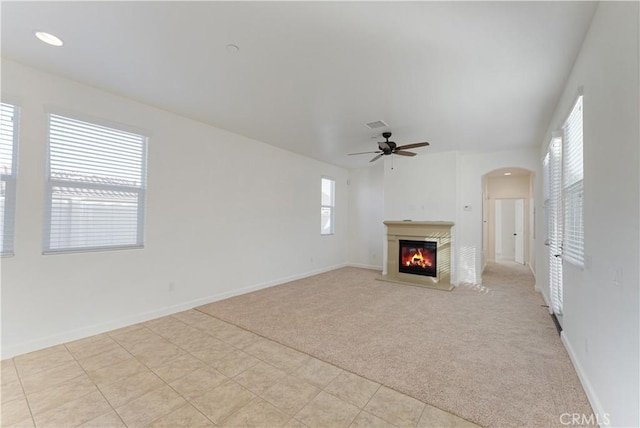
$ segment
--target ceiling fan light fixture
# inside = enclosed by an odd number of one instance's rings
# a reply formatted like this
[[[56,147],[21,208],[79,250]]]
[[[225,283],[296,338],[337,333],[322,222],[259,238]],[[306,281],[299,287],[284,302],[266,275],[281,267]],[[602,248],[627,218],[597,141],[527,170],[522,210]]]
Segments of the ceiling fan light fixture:
[[[59,47],[63,45],[64,44],[62,40],[53,34],[41,31],[37,31],[33,34],[40,40],[45,43],[55,47]]]
[[[510,176],[513,174],[510,172],[505,172],[504,175],[506,176]]]

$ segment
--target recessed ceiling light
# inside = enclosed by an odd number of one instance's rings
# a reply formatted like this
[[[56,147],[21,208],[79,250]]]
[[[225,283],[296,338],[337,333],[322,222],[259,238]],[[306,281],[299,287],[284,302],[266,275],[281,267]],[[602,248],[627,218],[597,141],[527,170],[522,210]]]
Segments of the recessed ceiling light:
[[[505,176],[509,176],[513,174],[510,172],[505,172],[504,174]]]
[[[226,50],[231,53],[235,53],[239,51],[239,47],[237,45],[233,44],[229,44],[227,45],[226,46]]]
[[[43,42],[53,46],[59,47],[63,45],[63,41],[61,39],[54,35],[46,32],[38,31],[34,33],[36,37]]]

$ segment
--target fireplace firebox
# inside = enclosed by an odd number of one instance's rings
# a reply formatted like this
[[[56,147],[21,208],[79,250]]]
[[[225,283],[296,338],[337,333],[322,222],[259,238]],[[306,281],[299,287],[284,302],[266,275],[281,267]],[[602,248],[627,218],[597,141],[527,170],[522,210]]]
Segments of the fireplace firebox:
[[[399,272],[433,277],[437,277],[437,242],[431,241],[399,240],[399,251],[398,268]]]
[[[452,233],[453,222],[441,221],[416,221],[404,220],[402,221],[384,221],[387,231],[387,240],[386,263],[382,275],[378,280],[401,284],[419,286],[449,291],[453,289],[451,282],[451,263]]]

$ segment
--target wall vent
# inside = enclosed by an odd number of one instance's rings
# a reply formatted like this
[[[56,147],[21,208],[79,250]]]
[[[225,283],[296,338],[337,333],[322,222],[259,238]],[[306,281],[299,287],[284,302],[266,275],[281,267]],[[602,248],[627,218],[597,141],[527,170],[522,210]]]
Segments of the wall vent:
[[[379,121],[375,121],[367,123],[366,122],[366,126],[371,129],[375,129],[385,127],[389,126],[388,125],[388,124],[381,120],[377,120]]]

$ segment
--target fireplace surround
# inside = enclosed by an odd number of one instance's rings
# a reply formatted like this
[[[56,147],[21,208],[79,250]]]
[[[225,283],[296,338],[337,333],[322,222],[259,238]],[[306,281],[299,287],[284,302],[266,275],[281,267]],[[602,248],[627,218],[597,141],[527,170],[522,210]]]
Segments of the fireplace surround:
[[[426,287],[449,291],[453,288],[451,281],[451,229],[455,223],[440,221],[436,222],[418,221],[384,221],[387,228],[387,252],[386,273],[379,279],[384,281],[403,284]]]

